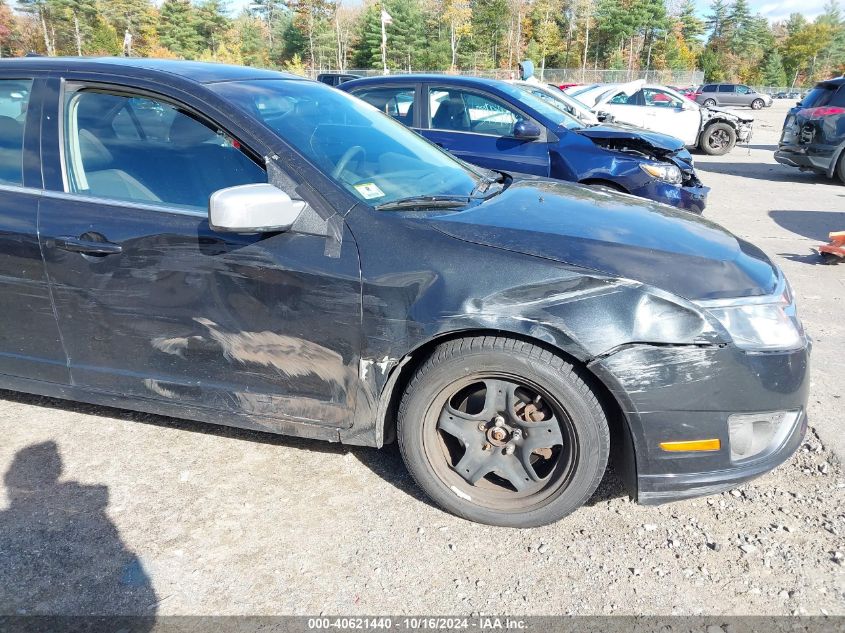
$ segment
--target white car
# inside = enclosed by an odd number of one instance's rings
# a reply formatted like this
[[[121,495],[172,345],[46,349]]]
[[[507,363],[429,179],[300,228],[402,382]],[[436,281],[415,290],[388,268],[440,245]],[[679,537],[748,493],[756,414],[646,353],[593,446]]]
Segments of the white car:
[[[665,86],[646,84],[642,79],[624,84],[591,85],[568,93],[598,113],[605,112],[613,115],[615,122],[628,124],[677,137],[690,147],[697,147],[709,155],[723,155],[732,149],[737,142],[750,142],[754,118],[716,107],[703,107]]]
[[[547,102],[569,114],[586,126],[598,125],[601,121],[594,111],[582,102],[567,94],[556,87],[540,83],[536,83],[519,80],[511,80],[510,83],[531,94]]]

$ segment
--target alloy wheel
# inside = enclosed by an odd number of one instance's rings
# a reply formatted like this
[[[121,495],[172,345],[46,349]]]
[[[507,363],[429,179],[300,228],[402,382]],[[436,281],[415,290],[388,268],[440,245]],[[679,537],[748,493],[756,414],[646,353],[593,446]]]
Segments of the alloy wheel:
[[[571,420],[561,405],[541,388],[516,377],[499,375],[468,378],[447,387],[430,410],[424,435],[425,450],[438,477],[458,495],[491,509],[516,511],[546,500],[568,484],[575,466],[577,439]]]

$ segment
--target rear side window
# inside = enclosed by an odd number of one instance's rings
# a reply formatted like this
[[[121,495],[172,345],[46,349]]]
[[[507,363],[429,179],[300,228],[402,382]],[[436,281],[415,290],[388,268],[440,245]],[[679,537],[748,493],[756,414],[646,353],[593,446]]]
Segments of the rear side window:
[[[701,92],[716,92],[716,85],[705,85],[701,90]]]
[[[64,108],[64,162],[67,187],[69,192],[101,198],[149,203],[205,210],[210,196],[216,190],[237,185],[266,182],[266,173],[240,149],[240,144],[224,132],[196,118],[186,111],[163,101],[93,90],[68,91]]]
[[[32,80],[0,80],[0,184],[22,185],[22,167],[24,127],[31,89]]]
[[[830,105],[842,107],[845,107],[845,85],[844,85],[839,87],[839,88],[833,97]]]
[[[720,93],[732,93],[735,91],[735,87],[732,85],[720,85],[718,89],[719,94]]]
[[[413,127],[415,90],[414,86],[406,87],[365,88],[353,93],[356,97],[360,98],[408,127]]]

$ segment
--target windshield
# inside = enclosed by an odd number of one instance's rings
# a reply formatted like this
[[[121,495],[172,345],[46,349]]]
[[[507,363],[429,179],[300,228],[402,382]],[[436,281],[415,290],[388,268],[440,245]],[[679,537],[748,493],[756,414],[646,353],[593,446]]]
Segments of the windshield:
[[[318,168],[364,202],[376,206],[402,199],[430,196],[469,197],[482,179],[480,174],[359,99],[321,83],[296,80],[254,80],[209,84],[211,89],[244,111],[262,121]]]
[[[564,100],[536,85],[527,84],[525,85],[516,85],[520,90],[527,94],[537,98],[561,112],[565,116],[559,123],[569,129],[579,129],[583,128],[581,122],[570,114],[569,110],[573,107]]]
[[[531,108],[554,123],[566,127],[571,127],[571,123],[574,119],[567,113],[555,106],[529,92],[527,92],[520,87],[510,84],[502,82],[496,86],[498,88],[519,102]],[[575,120],[576,127],[582,126]]]

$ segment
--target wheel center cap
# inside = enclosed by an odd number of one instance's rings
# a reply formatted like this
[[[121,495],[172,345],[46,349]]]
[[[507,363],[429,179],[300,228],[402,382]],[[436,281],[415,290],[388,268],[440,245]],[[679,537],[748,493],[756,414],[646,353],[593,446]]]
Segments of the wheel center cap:
[[[508,433],[502,428],[493,428],[490,432],[490,439],[499,442],[503,442],[506,440]]]

